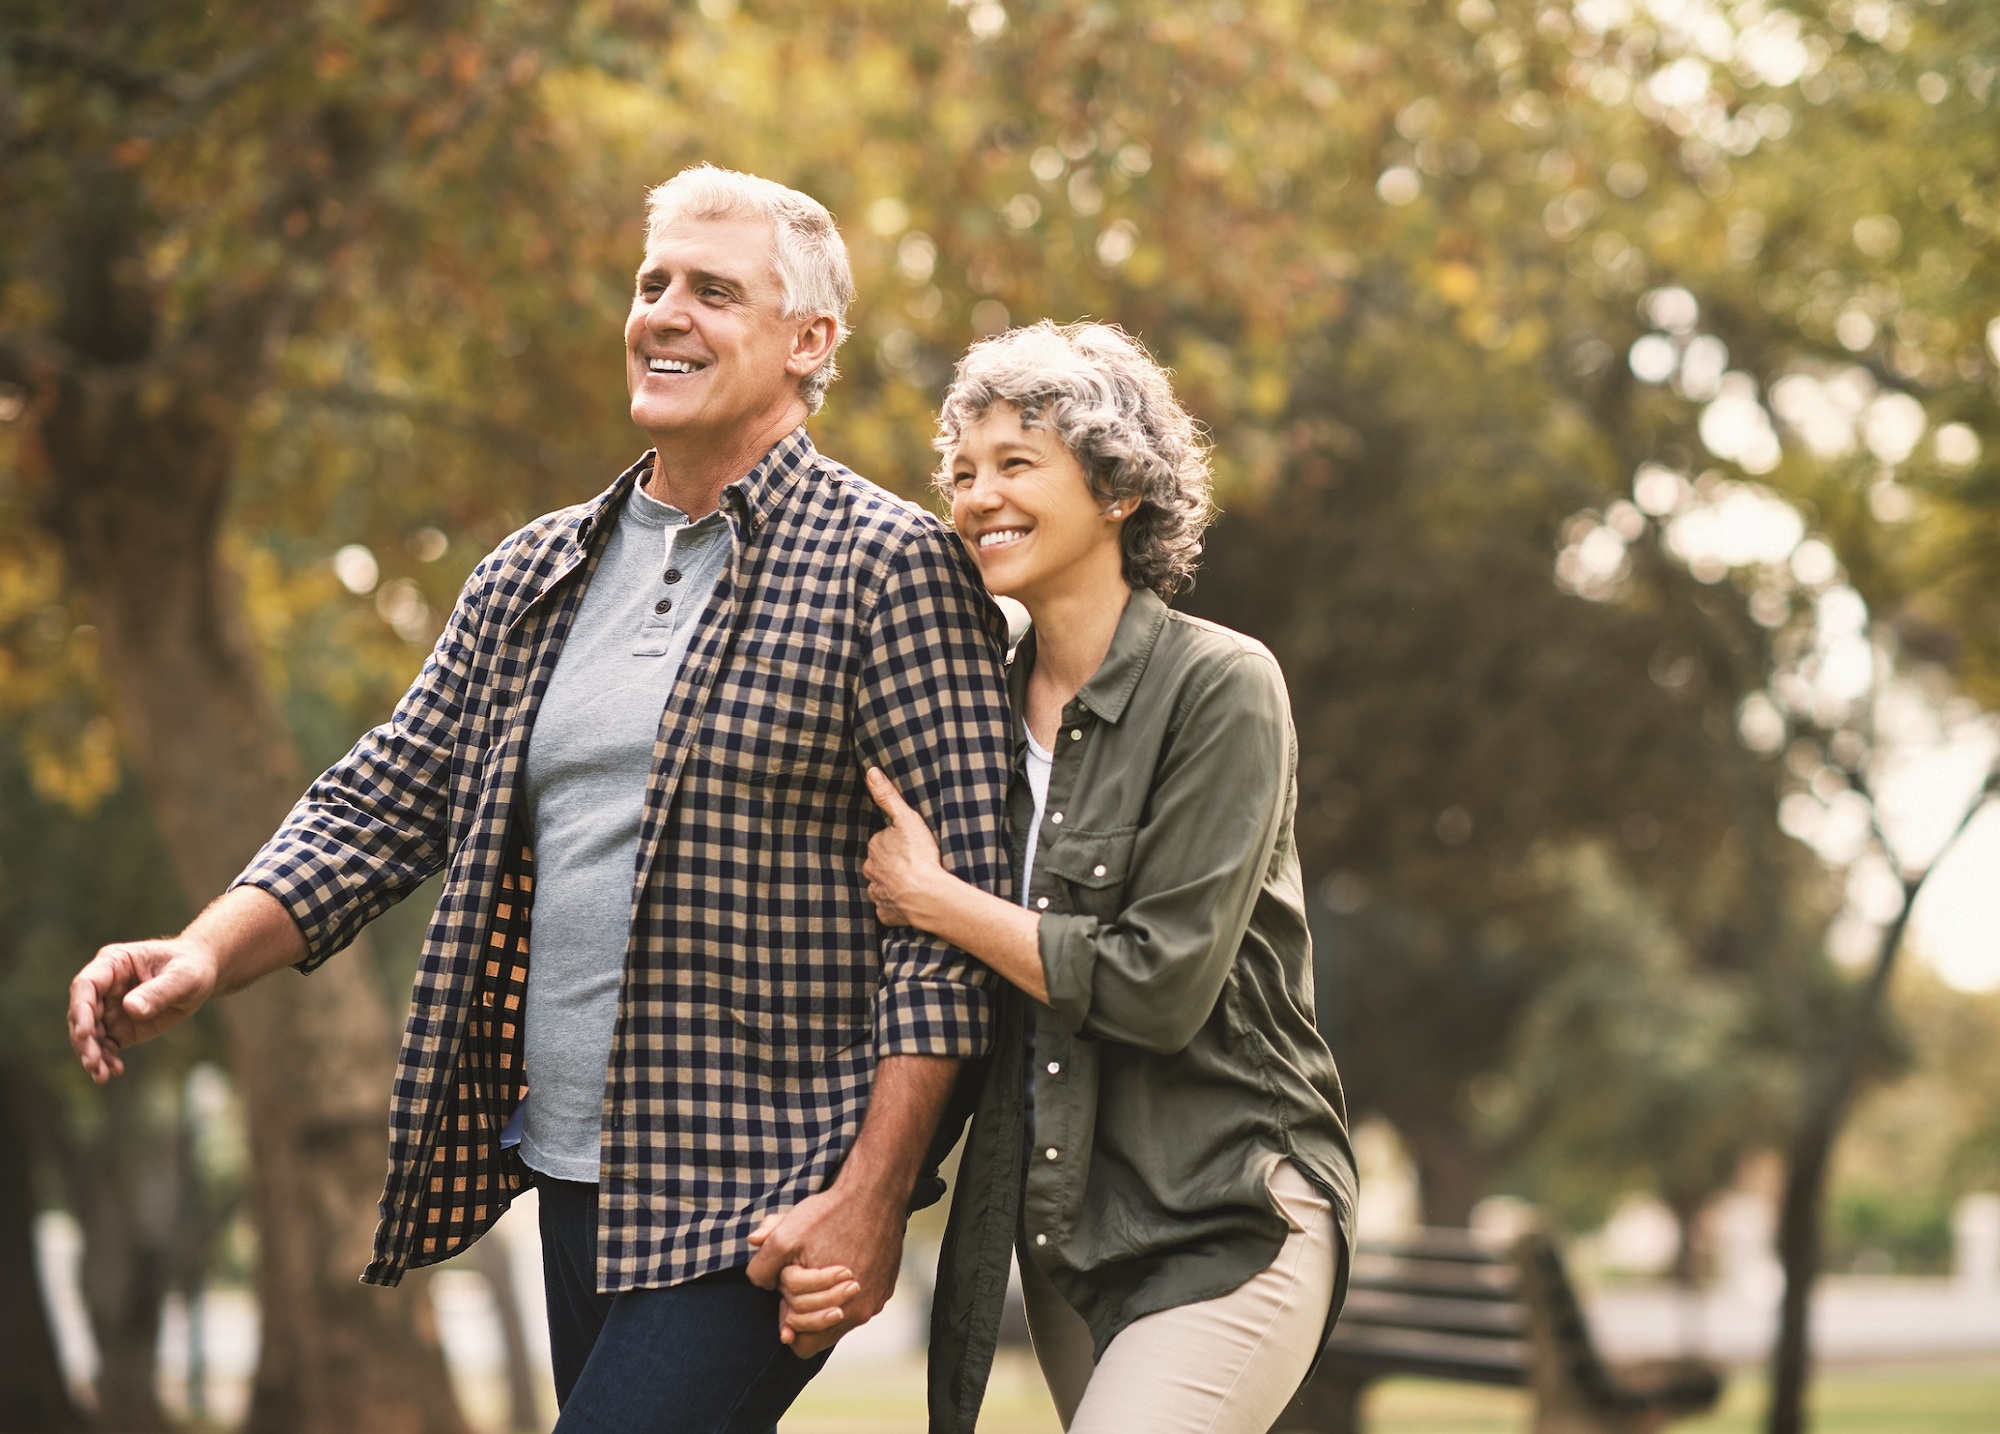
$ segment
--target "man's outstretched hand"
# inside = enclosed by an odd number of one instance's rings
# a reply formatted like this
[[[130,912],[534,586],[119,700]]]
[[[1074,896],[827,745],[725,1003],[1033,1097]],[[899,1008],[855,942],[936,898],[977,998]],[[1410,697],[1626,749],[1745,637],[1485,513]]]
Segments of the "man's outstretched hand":
[[[295,962],[306,954],[305,942],[285,907],[265,891],[239,886],[211,905],[178,937],[116,943],[102,947],[71,982],[68,1021],[70,1041],[87,1073],[99,1084],[124,1071],[122,1049],[158,1035],[188,1018],[210,998],[237,989],[278,966]]]
[[[783,1292],[780,1337],[801,1358],[812,1358],[879,1312],[893,1292],[900,1267],[906,1216],[906,1199],[845,1189],[839,1184],[765,1220],[748,1238],[758,1249],[746,1272],[755,1284]],[[837,1294],[838,1305],[828,1303],[829,1294]],[[834,1271],[848,1275],[846,1280],[835,1279]]]
[[[192,1015],[215,993],[219,969],[214,954],[204,945],[179,938],[120,943],[104,946],[73,980],[70,988],[69,1031],[71,1042],[88,1074],[100,1084],[123,1072],[122,1049],[158,1035]]]

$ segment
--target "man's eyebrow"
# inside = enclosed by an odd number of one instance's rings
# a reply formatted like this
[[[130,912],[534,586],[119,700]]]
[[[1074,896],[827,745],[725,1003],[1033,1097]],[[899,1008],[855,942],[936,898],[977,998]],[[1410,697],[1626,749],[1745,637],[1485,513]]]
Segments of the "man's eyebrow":
[[[700,287],[707,284],[719,284],[740,295],[747,292],[747,284],[741,277],[698,268],[693,268],[686,271],[690,287]],[[672,267],[662,264],[646,264],[639,271],[635,282],[642,285],[651,280],[666,282],[672,278]]]

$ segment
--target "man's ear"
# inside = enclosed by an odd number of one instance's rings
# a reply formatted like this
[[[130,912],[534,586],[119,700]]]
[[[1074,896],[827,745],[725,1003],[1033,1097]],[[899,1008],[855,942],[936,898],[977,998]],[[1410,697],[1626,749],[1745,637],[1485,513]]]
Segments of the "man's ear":
[[[832,354],[836,341],[838,329],[836,320],[830,315],[823,314],[814,316],[802,324],[795,334],[792,350],[786,362],[786,371],[794,376],[803,377],[818,370]]]

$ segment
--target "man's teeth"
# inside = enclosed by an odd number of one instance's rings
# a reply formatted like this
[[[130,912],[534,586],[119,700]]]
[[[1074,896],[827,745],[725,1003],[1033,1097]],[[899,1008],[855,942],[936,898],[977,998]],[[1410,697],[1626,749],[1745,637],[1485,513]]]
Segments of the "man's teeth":
[[[1006,543],[1025,536],[1026,529],[1002,529],[981,534],[978,540],[978,546],[982,549]]]
[[[695,372],[697,365],[687,361],[654,358],[649,361],[649,371],[657,373],[676,373],[683,374]]]

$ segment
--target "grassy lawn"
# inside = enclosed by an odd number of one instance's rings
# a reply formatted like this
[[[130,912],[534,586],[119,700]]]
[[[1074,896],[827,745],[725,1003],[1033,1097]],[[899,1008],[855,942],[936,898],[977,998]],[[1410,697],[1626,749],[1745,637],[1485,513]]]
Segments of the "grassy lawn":
[[[1812,1404],[1815,1434],[2000,1434],[2000,1361],[1832,1371],[1817,1383]],[[915,1361],[842,1370],[837,1365],[814,1383],[783,1422],[781,1434],[921,1434],[925,1427],[922,1364]],[[1416,1380],[1390,1380],[1373,1390],[1368,1409],[1368,1434],[1524,1434],[1529,1426],[1530,1399],[1520,1393]],[[980,1424],[981,1434],[1059,1434],[1059,1426],[1030,1356],[1009,1350],[996,1365]],[[1740,1375],[1732,1379],[1722,1405],[1710,1418],[1671,1425],[1676,1434],[1754,1434],[1760,1427],[1764,1387],[1759,1377]]]

